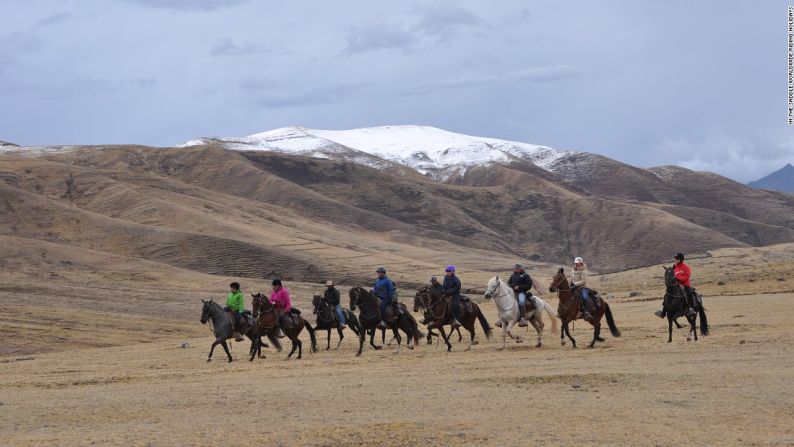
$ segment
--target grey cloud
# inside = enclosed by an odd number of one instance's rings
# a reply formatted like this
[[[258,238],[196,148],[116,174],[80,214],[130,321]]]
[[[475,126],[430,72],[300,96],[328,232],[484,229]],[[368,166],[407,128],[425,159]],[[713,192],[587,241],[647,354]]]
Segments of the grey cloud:
[[[372,83],[362,82],[357,83],[341,83],[300,90],[274,90],[258,92],[255,96],[257,105],[267,108],[278,108],[297,107],[337,103],[346,101],[354,97],[366,89],[372,86]]]
[[[120,0],[128,3],[137,4],[143,6],[161,9],[167,9],[181,11],[209,11],[232,7],[250,1],[248,0]]]
[[[418,85],[404,92],[409,95],[418,95],[438,91],[452,89],[457,89],[490,84],[522,81],[541,82],[559,81],[573,78],[579,75],[579,71],[575,66],[561,65],[559,66],[539,67],[503,73],[461,77],[444,79],[439,81],[431,82]]]
[[[147,89],[158,85],[158,80],[151,78],[131,78],[119,80],[113,80],[98,78],[76,78],[65,82],[44,84],[25,81],[6,80],[0,88],[7,95],[18,95],[29,96],[49,100],[61,100],[110,94],[131,89]]]
[[[208,53],[212,56],[233,56],[262,53],[274,53],[275,51],[262,46],[246,42],[236,44],[232,39],[226,38],[222,38],[215,42]]]
[[[48,16],[40,20],[35,26],[35,28],[43,28],[47,27],[52,26],[65,21],[72,17],[72,14],[68,13],[57,13]]]
[[[414,9],[419,14],[419,20],[411,28],[424,35],[443,40],[449,39],[465,28],[471,28],[480,26],[485,24],[484,20],[468,9],[456,5],[436,3],[424,5]]]
[[[347,41],[347,45],[342,53],[349,55],[357,53],[387,49],[401,49],[406,50],[412,47],[418,43],[418,36],[414,33],[402,28],[388,25],[374,25],[366,27],[359,27],[350,29],[346,37]]]

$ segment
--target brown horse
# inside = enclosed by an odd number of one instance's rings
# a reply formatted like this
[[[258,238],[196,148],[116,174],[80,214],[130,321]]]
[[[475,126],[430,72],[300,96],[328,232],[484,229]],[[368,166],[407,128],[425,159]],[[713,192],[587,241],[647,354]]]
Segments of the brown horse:
[[[568,326],[571,321],[582,318],[583,315],[580,308],[580,300],[574,295],[564,272],[564,268],[560,267],[557,273],[553,278],[549,291],[553,293],[558,292],[559,303],[558,308],[558,315],[562,322],[561,333],[561,344],[565,345],[565,334],[571,340],[573,348],[576,348],[576,341],[570,334]],[[610,308],[606,302],[599,300],[599,306],[592,314],[593,318],[589,322],[594,328],[594,334],[593,339],[589,347],[593,348],[596,341],[606,341],[600,337],[601,321],[602,317],[606,315],[607,322],[611,333],[615,338],[621,335],[615,324]]]
[[[447,346],[447,352],[451,351],[451,345],[443,327],[445,325],[452,325],[453,321],[451,297],[445,297],[440,292],[435,289],[425,286],[417,291],[414,302],[414,312],[418,312],[421,308],[426,310],[431,320],[427,326],[429,330],[436,328],[439,330]],[[475,321],[479,319],[481,326],[485,333],[486,338],[490,339],[492,331],[487,321],[476,303],[471,302],[472,312],[468,312],[460,321],[462,325],[470,334],[470,345],[464,350],[468,351],[475,343]]]
[[[262,293],[251,294],[253,298],[252,302],[253,312],[258,332],[267,336],[272,340],[277,339],[270,336],[276,334],[279,328],[279,320],[276,306],[269,301]],[[304,327],[308,330],[311,342],[311,347],[310,352],[314,353],[317,352],[317,347],[316,338],[314,330],[309,322],[304,320],[301,315],[288,315],[289,324],[281,327],[282,331],[292,341],[292,348],[286,359],[290,359],[297,348],[298,352],[298,359],[302,359],[302,343],[299,336]],[[259,338],[257,337],[252,344],[251,351],[251,360],[253,360],[254,352],[257,348]]]

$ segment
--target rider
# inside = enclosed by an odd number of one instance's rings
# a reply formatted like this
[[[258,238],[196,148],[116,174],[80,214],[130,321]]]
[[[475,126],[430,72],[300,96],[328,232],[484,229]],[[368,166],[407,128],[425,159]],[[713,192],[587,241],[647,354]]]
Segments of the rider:
[[[336,289],[332,280],[328,280],[326,283],[326,289],[324,293],[324,299],[329,305],[333,307],[335,311],[338,318],[339,324],[339,328],[342,329],[346,328],[346,321],[344,313],[340,304],[340,292]]]
[[[282,328],[286,326],[287,317],[292,309],[291,301],[288,289],[284,288],[280,279],[273,279],[272,281],[273,291],[270,296],[270,301],[275,307],[279,322],[279,330],[277,336],[281,338],[285,336]]]
[[[444,295],[452,297],[452,303],[451,308],[453,316],[452,330],[461,326],[460,320],[461,318],[458,314],[458,309],[460,305],[461,298],[460,294],[461,288],[461,280],[455,275],[456,267],[453,265],[448,265],[445,269],[445,276],[443,284]]]
[[[694,298],[692,295],[692,290],[690,282],[691,274],[691,269],[684,261],[684,255],[681,253],[677,253],[674,257],[674,268],[673,266],[674,275],[679,284],[684,288],[687,300],[686,304],[688,308],[687,311],[687,315],[691,316],[695,314],[692,304],[694,302]],[[654,313],[664,319],[667,313],[664,310],[664,304],[661,309]]]
[[[242,315],[244,311],[244,296],[240,289],[240,285],[237,281],[230,283],[230,293],[227,295],[225,311],[231,311],[234,319],[234,326],[235,330],[233,335],[236,341],[240,342],[244,340],[241,329],[244,325],[244,319]]]
[[[527,327],[527,322],[525,316],[527,313],[527,293],[536,285],[533,281],[529,274],[525,272],[522,264],[515,264],[513,273],[508,280],[508,286],[512,288],[515,292],[517,294],[521,316],[519,323],[519,327]],[[529,303],[530,308],[534,307],[530,299]],[[537,291],[540,288],[535,287]]]
[[[589,313],[587,304],[590,299],[590,292],[586,285],[587,279],[587,268],[582,258],[580,257],[575,257],[571,281],[572,290],[575,294],[578,289],[583,318],[586,320],[590,320],[593,316]]]
[[[385,268],[381,266],[376,269],[378,278],[374,283],[372,289],[372,294],[380,299],[381,320],[379,324],[379,328],[386,328],[387,326],[384,319],[387,308],[391,305],[394,298],[394,292],[395,290],[394,283],[387,277]]]

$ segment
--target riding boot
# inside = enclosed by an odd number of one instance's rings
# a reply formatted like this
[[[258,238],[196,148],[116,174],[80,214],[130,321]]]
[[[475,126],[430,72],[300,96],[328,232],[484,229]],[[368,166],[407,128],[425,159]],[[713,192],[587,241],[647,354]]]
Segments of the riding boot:
[[[520,314],[520,318],[518,326],[521,327],[527,327],[528,325],[527,321],[525,317],[527,312],[527,308],[526,303],[522,304],[519,304]]]
[[[458,318],[456,310],[455,312],[456,307],[453,303],[452,308],[453,322],[451,326],[452,330],[454,330],[459,327],[461,326],[461,324]]]
[[[277,338],[284,338],[285,336],[285,335],[281,328],[279,328],[277,334]]]
[[[655,315],[661,317],[659,318],[664,318],[666,317],[666,313],[663,307],[654,313]]]
[[[583,319],[587,321],[589,321],[593,318],[586,306],[584,300],[582,300],[580,304],[581,304],[581,308],[583,315]]]
[[[387,325],[385,321],[383,320],[382,319],[378,325],[378,328],[382,329],[386,329],[387,327]]]
[[[240,342],[244,341],[244,336],[237,331],[234,331],[233,336],[234,337],[236,342]]]

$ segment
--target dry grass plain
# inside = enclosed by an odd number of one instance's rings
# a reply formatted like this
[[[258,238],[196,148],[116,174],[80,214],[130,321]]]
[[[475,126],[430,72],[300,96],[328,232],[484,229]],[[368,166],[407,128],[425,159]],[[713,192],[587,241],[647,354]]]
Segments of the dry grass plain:
[[[244,361],[245,345],[234,344],[235,362],[228,364],[219,350],[212,363],[204,362],[211,339],[208,328],[198,323],[199,309],[188,286],[156,315],[142,310],[157,307],[153,289],[137,293],[120,285],[114,293],[103,292],[108,301],[89,310],[80,299],[95,303],[96,288],[69,288],[46,313],[38,306],[12,306],[20,290],[0,290],[0,304],[15,311],[0,317],[7,338],[0,364],[0,445],[203,445],[223,443],[235,445],[449,445],[472,444],[503,445],[794,445],[794,366],[791,281],[765,281],[766,276],[792,278],[791,246],[712,253],[713,257],[692,261],[711,276],[722,264],[739,282],[742,265],[725,266],[726,262],[745,262],[757,276],[750,295],[715,294],[705,297],[713,334],[695,342],[686,342],[684,329],[676,331],[672,344],[666,344],[666,324],[651,314],[659,302],[652,292],[629,298],[626,291],[644,281],[655,283],[655,267],[595,279],[613,287],[610,302],[623,335],[589,349],[559,346],[559,334],[546,333],[544,347],[534,349],[534,333],[521,332],[529,341],[498,352],[499,339],[483,340],[469,352],[463,352],[464,344],[454,344],[451,354],[436,346],[421,345],[415,351],[365,350],[363,358],[354,358],[355,340],[347,337],[338,351],[305,352],[302,360],[283,361],[285,355],[268,351],[266,360]],[[580,321],[573,334],[583,347],[591,336],[590,328]],[[299,302],[305,309],[311,285],[293,284]],[[494,319],[494,304],[481,302],[491,323]],[[28,294],[56,299],[48,292],[30,288]]]

